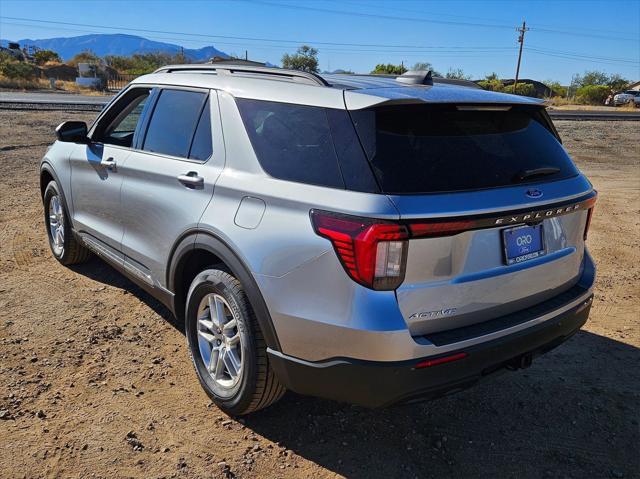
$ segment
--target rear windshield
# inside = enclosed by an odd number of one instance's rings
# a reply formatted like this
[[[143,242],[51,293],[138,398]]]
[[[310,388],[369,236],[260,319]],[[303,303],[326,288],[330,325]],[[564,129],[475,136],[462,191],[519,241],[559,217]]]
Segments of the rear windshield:
[[[559,141],[550,130],[551,126],[540,107],[513,106],[507,111],[486,111],[453,105],[401,105],[351,111],[358,134],[383,192],[391,194],[410,194],[483,189],[540,181],[552,181],[574,176],[578,173]]]

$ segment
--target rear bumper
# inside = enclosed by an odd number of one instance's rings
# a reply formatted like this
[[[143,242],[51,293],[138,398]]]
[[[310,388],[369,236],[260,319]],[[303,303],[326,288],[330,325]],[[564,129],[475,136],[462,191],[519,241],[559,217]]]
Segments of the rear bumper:
[[[435,359],[439,356],[395,362],[369,361],[339,358],[332,360],[317,362],[306,361],[288,356],[268,349],[271,364],[280,380],[287,388],[298,393],[347,402],[369,407],[381,407],[400,402],[432,398],[467,388],[491,373],[528,364],[530,360],[554,348],[575,334],[587,320],[594,295],[590,295],[577,305],[543,322],[522,330],[482,343],[456,350],[449,351],[442,356],[450,356],[463,352],[467,356],[456,361],[416,370],[415,365],[425,359]]]

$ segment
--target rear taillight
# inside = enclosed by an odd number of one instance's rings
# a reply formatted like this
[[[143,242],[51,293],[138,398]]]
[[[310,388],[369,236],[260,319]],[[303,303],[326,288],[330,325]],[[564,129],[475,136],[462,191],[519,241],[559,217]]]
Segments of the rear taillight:
[[[393,290],[400,286],[404,279],[406,264],[408,232],[407,228],[403,225],[376,219],[364,218],[317,210],[312,210],[310,214],[314,229],[317,234],[330,240],[342,264],[349,275],[357,282],[369,288],[377,290]]]
[[[476,226],[476,221],[472,220],[459,220],[455,221],[416,222],[409,225],[411,236],[416,238],[421,237],[434,237],[451,236],[472,229]]]
[[[588,236],[588,233],[590,226],[592,218],[594,207],[592,207],[588,210],[587,214],[587,218],[584,231],[583,239],[586,241]]]

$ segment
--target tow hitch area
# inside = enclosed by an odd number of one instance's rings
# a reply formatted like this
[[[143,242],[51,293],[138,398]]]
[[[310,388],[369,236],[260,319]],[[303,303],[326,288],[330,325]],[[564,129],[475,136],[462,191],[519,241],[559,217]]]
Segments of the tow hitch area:
[[[527,353],[517,357],[508,362],[506,366],[510,370],[526,369],[531,366],[533,359],[533,353]]]

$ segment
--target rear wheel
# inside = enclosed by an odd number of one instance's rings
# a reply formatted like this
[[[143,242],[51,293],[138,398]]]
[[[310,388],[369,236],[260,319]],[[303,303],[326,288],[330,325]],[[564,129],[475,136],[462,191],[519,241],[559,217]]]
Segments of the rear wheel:
[[[211,399],[226,413],[232,415],[244,415],[266,407],[279,399],[285,392],[269,365],[264,339],[250,303],[240,282],[227,272],[216,269],[207,269],[199,274],[192,283],[188,293],[186,311],[186,334],[191,356],[200,382]]]
[[[68,212],[65,207],[63,197],[57,184],[54,180],[47,185],[43,198],[45,222],[49,241],[49,245],[54,257],[61,263],[65,265],[70,265],[85,262],[89,256],[89,250],[77,241],[72,232]]]

